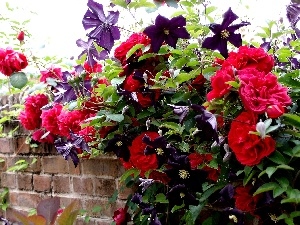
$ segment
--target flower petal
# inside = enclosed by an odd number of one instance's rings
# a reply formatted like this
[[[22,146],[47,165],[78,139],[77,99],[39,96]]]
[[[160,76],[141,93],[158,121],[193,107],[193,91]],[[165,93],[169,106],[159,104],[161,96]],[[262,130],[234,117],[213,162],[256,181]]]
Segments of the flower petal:
[[[235,20],[239,18],[238,17],[236,14],[232,12],[231,7],[223,14],[223,18],[224,18],[222,23],[221,25],[223,29],[227,29],[230,24]]]
[[[229,37],[228,36],[228,41],[236,47],[238,48],[239,47],[242,45],[242,41],[241,34],[237,34],[231,33]],[[226,48],[227,50],[227,45]]]
[[[204,41],[203,40],[202,47],[205,48],[213,50],[219,49],[218,48],[220,42],[224,42],[225,41],[226,43],[226,40],[221,39],[220,35],[215,35],[211,37],[207,37]]]

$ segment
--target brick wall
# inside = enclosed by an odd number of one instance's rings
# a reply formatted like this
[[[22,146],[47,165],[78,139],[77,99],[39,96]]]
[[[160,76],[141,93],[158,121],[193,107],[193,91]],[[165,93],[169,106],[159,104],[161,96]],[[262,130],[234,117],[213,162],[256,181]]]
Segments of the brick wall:
[[[75,168],[72,162],[64,160],[62,156],[57,154],[54,146],[41,144],[36,148],[32,148],[25,142],[24,131],[20,131],[14,137],[0,138],[0,157],[5,161],[0,163],[1,177],[1,188],[9,187],[9,208],[5,211],[0,213],[7,218],[13,220],[13,210],[26,213],[31,209],[36,207],[40,200],[54,196],[60,197],[61,205],[65,206],[74,200],[78,200],[79,206],[83,209],[88,210],[88,213],[91,218],[90,222],[85,223],[79,218],[76,224],[107,225],[111,223],[111,218],[115,209],[123,206],[126,198],[130,190],[124,190],[118,194],[118,198],[115,204],[111,205],[107,201],[120,186],[118,178],[122,175],[123,169],[118,159],[112,156],[102,156],[91,159],[82,159],[79,165]],[[6,172],[7,168],[13,166],[15,162],[21,159],[31,162],[33,158],[37,159],[36,163],[29,166],[25,171],[19,172]],[[93,213],[92,211],[95,206],[99,206],[102,208],[101,212]],[[12,129],[12,125],[5,129]]]

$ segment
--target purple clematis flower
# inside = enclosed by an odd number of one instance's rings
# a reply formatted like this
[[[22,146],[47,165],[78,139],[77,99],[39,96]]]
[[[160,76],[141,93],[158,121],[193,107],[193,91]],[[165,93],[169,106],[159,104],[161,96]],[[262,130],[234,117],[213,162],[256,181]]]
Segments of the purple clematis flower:
[[[77,46],[83,48],[83,50],[78,57],[79,60],[81,56],[85,54],[87,54],[87,60],[89,64],[89,65],[93,66],[96,62],[96,60],[102,60],[107,58],[108,56],[108,52],[105,50],[100,51],[102,52],[98,52],[94,45],[94,40],[92,39],[90,39],[86,42],[81,39],[78,39],[76,42]]]
[[[158,15],[155,21],[155,25],[152,25],[146,28],[145,28],[144,32],[151,40],[151,45],[153,52],[158,52],[163,43],[164,42],[174,48],[176,48],[176,45],[179,38],[187,39],[191,38],[185,27],[186,23],[186,19],[182,16],[178,16],[171,19],[170,20],[160,15]]]
[[[113,26],[117,23],[119,16],[119,11],[109,11],[107,17],[103,10],[103,5],[93,1],[94,0],[89,0],[87,5],[89,8],[85,14],[82,22],[85,30],[92,28],[95,28],[87,35],[91,38],[97,40],[98,45],[104,48],[108,51],[110,51],[114,44],[114,41],[120,39],[120,32],[117,26]]]
[[[66,160],[70,158],[71,158],[75,167],[77,167],[78,163],[79,163],[79,159],[77,155],[77,149],[81,149],[83,151],[89,152],[90,154],[90,149],[89,147],[83,138],[79,135],[75,134],[71,132],[70,135],[70,139],[66,140],[66,141],[61,138],[56,139],[54,143],[55,146],[59,154],[60,153]]]
[[[130,157],[130,152],[128,148],[131,142],[131,140],[128,136],[117,134],[114,137],[108,141],[107,145],[104,149],[104,152],[113,152],[115,153],[117,157],[121,158],[126,162],[128,162]]]
[[[232,25],[230,25],[232,22],[239,18],[237,15],[232,12],[231,8],[229,8],[223,15],[223,21],[221,24],[217,24],[213,23],[209,26],[210,30],[215,34],[211,37],[207,37],[203,42],[201,47],[213,50],[219,50],[219,51],[223,57],[227,58],[228,56],[227,41],[228,41],[236,47],[240,47],[242,45],[242,41],[241,34],[238,34],[234,33],[235,31],[241,27],[246,26],[251,24],[248,22],[242,22],[238,24]]]

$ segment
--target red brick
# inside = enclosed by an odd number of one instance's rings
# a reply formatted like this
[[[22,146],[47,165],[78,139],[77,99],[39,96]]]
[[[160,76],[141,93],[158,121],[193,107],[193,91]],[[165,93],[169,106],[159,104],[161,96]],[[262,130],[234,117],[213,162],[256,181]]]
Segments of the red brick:
[[[129,195],[132,194],[136,191],[137,187],[127,188],[124,184],[120,183],[120,179],[117,179],[116,182],[116,188],[118,191],[118,198],[122,200],[126,200]]]
[[[83,199],[79,197],[64,197],[59,195],[55,195],[52,197],[59,197],[60,199],[60,203],[61,207],[66,207],[70,204],[75,201],[77,205],[76,206],[75,208],[78,209],[83,209],[82,201]]]
[[[81,171],[80,166],[79,164],[76,168],[74,165],[72,161],[70,160],[68,161],[69,167],[69,174],[72,175],[81,175]]]
[[[95,195],[104,196],[112,196],[116,188],[115,181],[115,179],[108,179],[98,178],[94,178],[95,184]]]
[[[71,189],[70,188],[70,177],[68,176],[63,176],[59,175],[57,176],[53,176],[53,191],[56,193],[70,193]]]
[[[68,174],[69,172],[69,168],[68,161],[67,161],[60,155],[56,155],[58,156],[46,156],[42,158],[42,165],[43,171],[44,173],[57,174],[57,173]]]
[[[0,159],[4,161],[2,162],[0,162],[0,172],[5,171],[6,171],[7,167],[7,157],[5,155],[1,154],[0,155]]]
[[[94,219],[95,223],[95,225],[108,225],[112,224],[113,220],[110,218],[101,218],[97,219]]]
[[[33,187],[35,191],[40,192],[50,192],[51,188],[52,176],[50,175],[35,175],[34,173],[33,178]]]
[[[93,199],[83,199],[83,209],[87,210],[89,212],[89,216],[96,217],[103,217],[101,216],[112,217],[113,215],[113,207],[109,204],[108,203],[108,199],[106,198],[98,198],[94,197]],[[102,210],[99,212],[92,212],[95,207],[97,207],[100,206]]]
[[[38,204],[42,199],[42,195],[37,193],[20,191],[12,191],[10,190],[9,194],[10,204],[13,206],[23,207],[32,208],[36,208]]]
[[[7,172],[2,172],[1,175],[1,187],[7,187],[11,189],[17,188],[16,187],[16,175],[15,173]]]
[[[81,162],[81,166],[82,170],[81,169],[82,174],[94,175],[99,176],[109,176],[114,178],[118,177],[118,172],[120,168],[120,164],[118,159],[111,158],[105,157],[97,157],[99,158],[88,159],[90,160],[85,160]]]
[[[95,223],[94,219],[90,218],[88,222],[86,222],[85,223],[84,218],[77,218],[77,219],[74,225],[95,225]]]
[[[29,164],[28,168],[27,168],[23,171],[27,172],[31,172],[36,173],[41,171],[41,159],[39,157],[27,156],[11,156],[7,158],[7,168],[9,168],[15,165],[16,162],[20,160],[24,160],[28,162]],[[32,164],[31,164],[35,157],[36,161],[36,162]]]
[[[0,138],[0,152],[3,153],[14,153],[14,152],[16,148],[16,139],[14,138]]]
[[[75,193],[89,195],[93,195],[93,188],[94,190],[93,179],[91,178],[87,178],[73,177],[73,189]]]
[[[26,144],[26,137],[20,137],[16,138],[16,143],[15,154],[25,154],[30,152],[30,145],[28,144]]]
[[[28,191],[32,190],[33,186],[32,181],[32,174],[20,173],[18,174],[17,175],[17,188],[20,190],[28,190]]]

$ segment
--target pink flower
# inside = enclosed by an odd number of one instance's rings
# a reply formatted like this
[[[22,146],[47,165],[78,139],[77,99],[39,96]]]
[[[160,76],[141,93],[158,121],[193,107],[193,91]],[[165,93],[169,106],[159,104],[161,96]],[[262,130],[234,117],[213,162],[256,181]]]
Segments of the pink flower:
[[[19,118],[21,122],[22,125],[28,130],[33,130],[39,128],[40,128],[41,124],[42,121],[40,117],[42,113],[42,112],[41,108],[47,104],[48,104],[48,97],[44,94],[38,94],[36,95],[32,95],[28,96],[25,100],[25,109],[20,113]]]
[[[246,110],[249,110],[259,114],[266,112],[268,107],[274,105],[287,106],[291,104],[291,100],[287,92],[288,92],[287,88],[282,86],[278,81],[276,76],[271,73],[266,74],[255,69],[246,69],[238,72],[239,77],[241,82],[241,85],[239,89],[239,94],[242,101]]]
[[[16,52],[12,49],[8,47],[9,48],[4,49],[0,48],[0,72],[7,76],[10,76],[12,73],[17,72],[27,67],[28,64],[26,56],[24,54]]]
[[[274,64],[274,60],[272,56],[265,52],[263,48],[256,48],[245,46],[240,46],[237,52],[233,52],[229,53],[229,57],[226,59],[222,65],[222,68],[227,67],[232,67],[232,65],[235,69],[240,70],[250,68],[254,68],[262,72],[268,73],[269,72],[273,69]]]
[[[44,127],[48,132],[49,130],[52,134],[59,135],[60,135],[59,126],[59,122],[58,117],[60,114],[62,110],[63,106],[59,104],[55,104],[52,108],[47,110],[43,110],[41,115],[42,123],[42,127]]]
[[[270,118],[275,119],[281,116],[285,113],[285,108],[283,106],[279,105],[270,105],[266,110],[266,111],[268,118]]]
[[[211,77],[211,83],[212,89],[207,95],[207,100],[210,101],[211,101],[216,98],[220,98],[229,93],[232,86],[226,83],[226,82],[231,81],[235,81],[234,72],[232,68],[231,67],[227,67],[217,71],[215,75]]]
[[[123,208],[120,208],[115,211],[113,217],[114,222],[115,220],[116,225],[127,225],[127,221],[128,222],[131,220],[130,217],[129,213],[127,211],[127,207]]]
[[[62,75],[61,68],[57,68],[52,65],[51,67],[46,70],[40,71],[41,75],[40,80],[40,82],[45,82],[45,83],[47,82],[47,78],[52,78],[58,80],[62,80]]]
[[[42,143],[46,143],[53,144],[55,139],[55,136],[53,134],[49,133],[47,135],[45,134],[48,132],[43,129],[39,129],[35,131],[32,135],[32,139],[38,142]]]
[[[67,111],[63,111],[63,109],[58,117],[58,125],[60,133],[60,135],[67,137],[69,137],[71,131],[75,133],[79,132],[81,129],[81,125],[80,125],[85,118],[86,120],[86,113],[85,113],[81,110]]]

